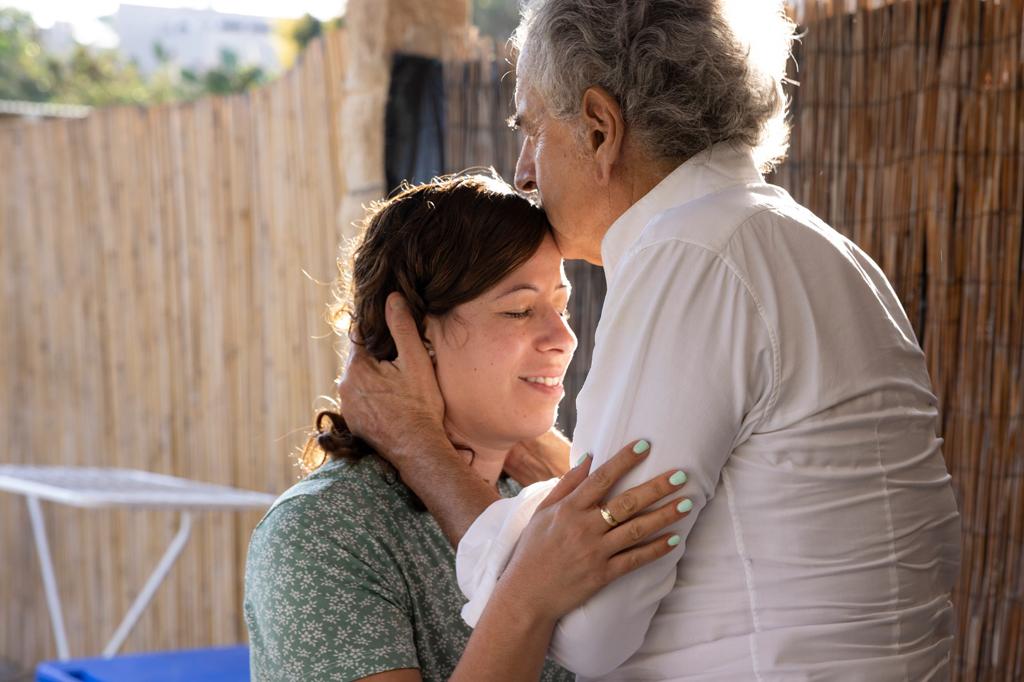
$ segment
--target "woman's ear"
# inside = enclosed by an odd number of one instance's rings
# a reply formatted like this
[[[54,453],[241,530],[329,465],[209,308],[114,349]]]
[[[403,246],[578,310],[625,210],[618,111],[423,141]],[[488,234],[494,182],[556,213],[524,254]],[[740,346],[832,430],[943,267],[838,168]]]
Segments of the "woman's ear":
[[[424,326],[423,342],[424,346],[432,360],[436,362],[436,351],[432,339],[437,338],[442,334],[441,323],[439,319],[429,315],[424,318]]]

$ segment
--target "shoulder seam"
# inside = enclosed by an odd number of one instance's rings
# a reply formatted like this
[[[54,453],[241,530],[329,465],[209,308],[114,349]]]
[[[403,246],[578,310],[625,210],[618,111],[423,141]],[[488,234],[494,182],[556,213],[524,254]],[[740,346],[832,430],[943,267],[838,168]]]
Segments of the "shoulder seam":
[[[678,243],[700,249],[722,263],[739,282],[749,297],[769,335],[772,354],[772,371],[771,386],[768,403],[760,417],[755,422],[754,427],[762,426],[774,409],[780,393],[781,371],[780,348],[777,333],[769,322],[764,306],[752,287],[733,262],[724,256],[722,252],[680,237],[673,236],[645,245],[636,249],[635,256],[651,248],[671,242]],[[765,209],[750,216],[736,226],[725,244],[730,243],[738,230],[756,216],[773,209]]]

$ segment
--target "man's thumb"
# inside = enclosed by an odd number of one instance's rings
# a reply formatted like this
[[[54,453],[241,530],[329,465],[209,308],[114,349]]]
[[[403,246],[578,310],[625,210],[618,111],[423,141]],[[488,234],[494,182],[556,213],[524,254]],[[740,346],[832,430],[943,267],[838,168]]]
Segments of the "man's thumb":
[[[406,361],[419,362],[418,358],[421,354],[425,362],[429,363],[429,358],[420,338],[418,330],[407,303],[402,295],[397,292],[392,292],[387,298],[385,314],[387,325],[395,343],[399,357]]]

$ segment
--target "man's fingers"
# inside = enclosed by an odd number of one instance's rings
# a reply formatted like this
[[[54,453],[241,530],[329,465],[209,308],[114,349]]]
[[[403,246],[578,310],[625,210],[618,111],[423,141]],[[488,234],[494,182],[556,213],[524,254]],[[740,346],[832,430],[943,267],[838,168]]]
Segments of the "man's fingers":
[[[409,310],[407,303],[400,293],[392,292],[387,298],[385,315],[387,324],[395,343],[400,361],[410,366],[423,366],[432,367],[429,356],[424,346],[415,322]]]
[[[623,523],[641,512],[662,498],[678,490],[687,480],[685,473],[680,470],[667,472],[644,483],[636,486],[617,495],[604,505],[618,522]]]
[[[378,362],[361,346],[353,343],[342,375],[336,379],[335,383],[337,395],[343,402],[357,398],[360,380],[365,380],[363,376],[367,373],[373,374],[378,371]]]
[[[339,383],[342,384],[347,381],[348,377],[354,374],[376,366],[378,362],[362,345],[353,343],[350,349],[344,372]]]
[[[610,490],[620,478],[646,458],[650,451],[650,444],[645,440],[638,440],[628,444],[615,455],[595,471],[589,475],[586,481],[581,484],[573,495],[573,504],[581,509],[591,508],[602,503]]]
[[[538,511],[554,505],[574,491],[588,476],[593,459],[591,455],[587,454],[577,465],[562,476],[558,483],[549,493],[544,500],[538,507]]]

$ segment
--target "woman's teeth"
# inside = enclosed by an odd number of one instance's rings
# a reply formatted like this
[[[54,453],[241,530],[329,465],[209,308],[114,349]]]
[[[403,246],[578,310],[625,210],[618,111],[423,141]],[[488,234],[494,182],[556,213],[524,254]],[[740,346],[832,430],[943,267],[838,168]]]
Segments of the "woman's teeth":
[[[524,377],[524,380],[531,383],[537,383],[553,387],[561,384],[561,379],[558,377]]]

